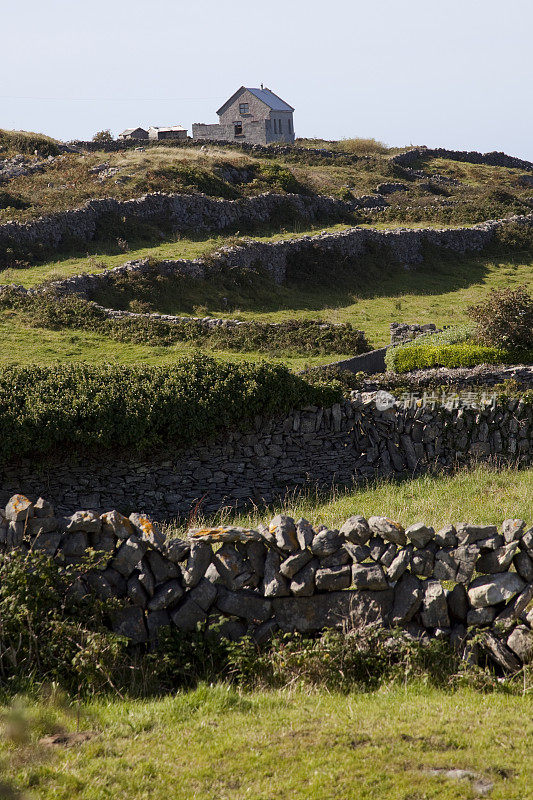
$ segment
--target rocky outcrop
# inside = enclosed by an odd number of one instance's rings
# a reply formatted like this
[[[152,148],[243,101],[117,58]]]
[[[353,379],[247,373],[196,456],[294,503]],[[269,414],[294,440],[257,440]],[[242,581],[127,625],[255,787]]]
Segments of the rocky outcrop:
[[[404,627],[415,638],[447,637],[470,660],[483,654],[501,670],[515,672],[533,658],[533,613],[527,610],[533,598],[533,529],[520,519],[505,520],[502,526],[460,523],[437,530],[420,522],[406,528],[385,516],[351,516],[338,530],[312,526],[307,520],[280,515],[255,529],[226,526],[191,529],[185,539],[166,537],[157,525],[143,514],[133,513],[127,518],[115,510],[99,514],[83,510],[66,517],[56,515],[52,506],[41,498],[34,503],[23,495],[15,494],[0,513],[0,549],[31,549],[67,565],[81,564],[89,550],[100,554],[102,560],[97,569],[86,568],[73,577],[72,591],[77,597],[92,595],[99,599],[118,598],[124,602],[113,618],[113,629],[138,644],[156,640],[160,628],[175,627],[188,633],[214,624],[233,640],[249,634],[261,643],[277,630],[313,634],[326,628],[347,629],[369,625]]]

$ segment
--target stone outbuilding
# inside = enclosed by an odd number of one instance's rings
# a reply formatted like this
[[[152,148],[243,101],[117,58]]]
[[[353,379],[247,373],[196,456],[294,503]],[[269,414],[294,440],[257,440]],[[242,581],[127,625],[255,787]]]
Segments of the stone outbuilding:
[[[132,128],[126,129],[118,135],[118,140],[127,140],[136,139],[145,140],[149,138],[148,131],[141,127]]]
[[[150,126],[148,130],[148,138],[154,140],[176,139],[181,140],[187,140],[187,129],[178,124],[173,126]]]
[[[263,145],[276,142],[290,143],[295,141],[293,118],[294,108],[283,100],[268,88],[253,88],[241,86],[218,110],[219,124],[206,124],[196,123],[192,125],[193,139],[198,140],[204,139],[218,141],[246,142]]]

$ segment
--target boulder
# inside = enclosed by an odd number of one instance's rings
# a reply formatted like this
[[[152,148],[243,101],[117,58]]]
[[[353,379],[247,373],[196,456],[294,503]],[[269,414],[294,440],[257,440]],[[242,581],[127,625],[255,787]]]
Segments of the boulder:
[[[34,503],[34,517],[41,518],[54,517],[54,509],[52,505],[47,501],[41,497]]]
[[[154,547],[159,549],[164,547],[165,541],[165,537],[157,524],[153,522],[144,514],[132,513],[129,518],[137,534],[143,541],[148,543]]]
[[[379,559],[381,564],[386,568],[390,566],[395,558],[398,551],[397,545],[390,543]]]
[[[309,522],[302,517],[296,524],[296,535],[299,546],[303,551],[310,546],[315,534],[315,532]]]
[[[435,555],[435,560],[433,572],[433,577],[441,581],[455,581],[459,568],[459,564],[451,555],[450,551],[441,548]]]
[[[411,561],[411,571],[418,576],[429,578],[433,576],[435,560],[435,553],[429,548],[413,550]]]
[[[428,527],[420,522],[412,525],[406,529],[405,534],[408,540],[417,548],[425,548],[435,536],[435,532],[432,527]]]
[[[507,645],[518,657],[522,663],[529,664],[533,659],[533,632],[525,625],[519,625],[512,632],[507,639]]]
[[[350,517],[342,526],[340,529],[340,533],[345,537],[346,541],[350,542],[356,545],[364,545],[369,539],[371,535],[370,529],[367,520],[362,516],[356,515]]]
[[[177,565],[165,558],[157,551],[148,549],[144,561],[148,565],[154,580],[154,585],[156,586],[174,578],[181,577],[181,570]]]
[[[506,571],[512,562],[519,545],[518,541],[513,541],[498,549],[480,556],[476,563],[476,570],[481,573],[497,573]]]
[[[111,563],[112,568],[126,578],[130,576],[133,571],[141,561],[148,547],[147,543],[143,541],[138,537],[134,535],[123,542],[118,549],[116,554]]]
[[[183,575],[184,583],[187,588],[194,588],[204,576],[209,565],[210,565],[213,555],[212,547],[209,543],[200,541],[192,541],[189,555]]]
[[[520,551],[514,556],[513,563],[518,574],[528,583],[533,583],[533,561],[529,555],[525,551]]]
[[[216,599],[218,594],[218,591],[216,586],[205,578],[202,578],[198,584],[188,593],[188,597],[195,602],[198,606],[206,611],[212,606]]]
[[[269,525],[269,533],[275,536],[276,544],[283,552],[293,552],[299,549],[299,545],[297,537],[296,527],[293,519],[287,516],[277,514],[271,521]]]
[[[387,543],[380,537],[374,537],[369,540],[368,546],[370,557],[375,561],[379,561],[380,559],[387,549]]]
[[[387,541],[390,542],[401,545],[405,545],[407,541],[404,529],[400,524],[386,517],[374,516],[369,518],[368,524],[372,533],[376,536],[380,536]]]
[[[523,535],[525,527],[525,521],[520,519],[510,519],[503,522],[502,529],[502,533],[506,543],[517,541]]]
[[[373,624],[385,625],[389,621],[393,603],[393,591],[389,589],[385,591],[350,591],[330,592],[309,597],[299,597],[277,598],[273,600],[273,609],[276,622],[282,631],[297,631],[303,633],[315,632],[327,627],[339,628]]]
[[[263,581],[263,593],[265,597],[278,597],[287,596],[289,592],[288,584],[286,578],[280,573],[280,556],[275,550],[269,550],[266,557]]]
[[[458,540],[461,545],[468,545],[473,544],[481,540],[497,535],[498,532],[496,526],[492,525],[475,525],[468,523],[459,523],[456,528],[457,536]]]
[[[473,608],[469,609],[466,619],[467,626],[475,626],[479,627],[491,625],[496,616],[496,609],[491,606],[481,608]]]
[[[294,575],[289,587],[292,594],[296,596],[308,597],[314,594],[315,588],[315,577],[319,564],[318,560],[315,558]]]
[[[481,645],[486,652],[491,656],[492,660],[506,672],[514,672],[519,670],[521,666],[520,662],[513,651],[512,651],[491,632],[487,632],[484,636]]]
[[[192,542],[197,541],[209,543],[245,543],[253,541],[261,542],[263,538],[259,531],[240,527],[223,526],[208,528],[190,529],[187,533],[188,540]]]
[[[165,557],[174,563],[177,564],[186,560],[190,553],[191,545],[189,541],[177,537],[173,539],[167,540],[164,551]]]
[[[127,582],[127,595],[132,604],[144,609],[145,609],[148,603],[148,596],[141,583],[138,578],[138,574],[133,573],[129,578]],[[101,589],[104,589],[107,585],[109,592],[109,597],[112,597],[111,588],[106,580],[102,576],[98,576],[102,581]],[[97,584],[96,580],[91,581],[87,580],[92,590],[93,588],[93,583]]]
[[[423,594],[421,581],[415,576],[406,571],[398,581],[394,589],[394,601],[392,613],[392,624],[397,625],[403,625],[411,621],[421,606]]]
[[[313,556],[309,550],[301,550],[291,555],[280,564],[280,573],[287,578],[291,578],[308,563],[313,559]]]
[[[113,632],[126,637],[134,644],[140,644],[147,641],[147,632],[145,624],[144,615],[142,609],[137,606],[128,606],[114,613],[112,621]]]
[[[318,591],[332,591],[346,589],[351,585],[351,567],[347,565],[328,568],[320,568],[316,571],[315,578],[315,586]]]
[[[198,626],[206,622],[207,618],[207,614],[205,610],[192,599],[186,595],[185,599],[181,605],[170,613],[170,617],[172,621],[177,628],[186,632],[192,632],[196,631]]]
[[[421,615],[423,625],[427,628],[450,628],[450,622],[445,590],[439,581],[433,580],[427,580],[424,585],[424,592]]]
[[[150,611],[159,611],[173,606],[183,595],[183,589],[179,581],[175,578],[159,586],[156,590],[152,598],[149,600],[148,607]]]
[[[519,619],[533,599],[533,584],[527,584],[521,593],[514,597],[497,616],[495,622],[501,627],[505,629],[510,627],[516,619]]]
[[[85,533],[99,533],[102,527],[102,523],[98,515],[91,511],[76,511],[69,519],[66,530],[70,533],[81,531]]]
[[[457,562],[458,566],[455,581],[462,583],[468,583],[472,578],[475,568],[477,559],[479,555],[479,550],[476,544],[470,545],[461,545],[450,552],[450,556]]]
[[[439,530],[435,535],[435,540],[438,546],[442,548],[451,548],[456,547],[458,543],[456,529],[452,524]]]
[[[480,577],[474,580],[470,586],[468,593],[470,603],[473,608],[482,608],[504,602],[509,600],[525,588],[525,582],[516,573],[508,572]]]
[[[223,587],[219,587],[216,603],[218,610],[226,614],[238,617],[246,620],[250,623],[258,624],[264,622],[270,618],[272,614],[272,601],[250,592],[230,592]]]
[[[313,539],[310,546],[311,552],[315,555],[321,557],[327,556],[332,554],[339,550],[344,541],[344,536],[339,531],[326,529],[319,532]]]
[[[386,576],[382,567],[378,564],[352,564],[352,582],[354,587],[358,589],[375,591],[386,590],[388,587]]]
[[[33,517],[34,515],[34,507],[30,500],[22,494],[16,494],[11,497],[6,506],[5,512],[5,516],[8,521],[17,522],[23,522]]]
[[[119,539],[128,539],[135,531],[133,526],[129,519],[128,519],[115,510],[112,510],[101,515],[100,518],[103,532],[111,534]]]
[[[370,549],[365,545],[355,545],[349,542],[345,542],[342,549],[347,553],[353,561],[359,563],[364,561],[370,558]]]
[[[388,568],[387,573],[387,577],[391,582],[395,582],[402,576],[409,566],[412,555],[412,546],[407,546],[398,553]]]

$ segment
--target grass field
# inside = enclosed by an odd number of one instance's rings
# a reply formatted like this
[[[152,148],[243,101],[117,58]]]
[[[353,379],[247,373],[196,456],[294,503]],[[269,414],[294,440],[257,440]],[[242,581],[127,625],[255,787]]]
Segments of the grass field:
[[[218,524],[230,521],[248,527],[253,527],[277,513],[284,513],[296,519],[304,517],[314,524],[322,524],[337,529],[350,516],[360,514],[367,517],[378,514],[397,520],[405,527],[420,521],[437,529],[447,524],[466,521],[500,525],[507,518],[521,518],[533,526],[533,469],[496,468],[482,464],[470,469],[460,470],[451,475],[426,475],[399,481],[382,480],[369,483],[355,490],[334,490],[330,493],[295,493],[283,502],[267,509],[257,509],[250,513],[236,514],[224,509],[215,517],[204,519],[207,524]]]
[[[18,746],[6,737],[0,747],[5,759],[4,778],[11,781],[11,795],[5,786],[3,797],[53,800],[169,800],[373,800],[473,800],[487,795],[492,800],[530,800],[533,796],[531,777],[533,769],[533,704],[531,696],[512,696],[502,693],[484,694],[466,689],[444,691],[416,685],[386,687],[377,692],[341,694],[292,690],[242,693],[219,684],[154,700],[103,700],[81,707],[81,729],[90,732],[90,741],[68,747],[40,745],[38,740],[62,727],[74,730],[74,716],[44,703],[8,712],[6,718],[27,719],[30,738]],[[458,780],[443,774],[450,770],[466,770],[471,776]]]

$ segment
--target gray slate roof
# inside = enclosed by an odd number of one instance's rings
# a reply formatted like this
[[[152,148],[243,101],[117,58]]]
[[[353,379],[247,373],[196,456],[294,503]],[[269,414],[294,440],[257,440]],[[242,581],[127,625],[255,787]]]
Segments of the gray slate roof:
[[[294,111],[294,108],[288,104],[270,90],[257,88],[246,87],[251,93],[275,111]]]

